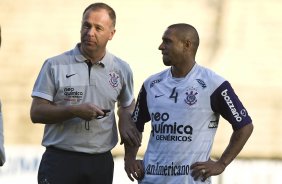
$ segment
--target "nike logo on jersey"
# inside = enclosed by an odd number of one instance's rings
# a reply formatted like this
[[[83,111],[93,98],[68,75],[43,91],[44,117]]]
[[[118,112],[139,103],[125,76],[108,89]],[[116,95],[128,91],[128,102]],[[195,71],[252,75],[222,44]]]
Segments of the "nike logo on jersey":
[[[155,95],[155,98],[158,98],[164,96],[164,94],[160,94],[162,95]]]
[[[69,78],[77,74],[75,73],[73,74],[69,74],[71,75],[66,74],[66,78]]]

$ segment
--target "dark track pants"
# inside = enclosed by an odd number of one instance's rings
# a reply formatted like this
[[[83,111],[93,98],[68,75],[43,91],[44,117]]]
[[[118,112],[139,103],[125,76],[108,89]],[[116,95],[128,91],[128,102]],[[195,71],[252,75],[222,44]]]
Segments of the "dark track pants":
[[[38,175],[38,184],[112,184],[114,167],[113,157],[110,151],[105,153],[97,154],[90,154],[75,152],[66,151],[51,147],[52,148],[47,148],[43,155],[39,168]]]

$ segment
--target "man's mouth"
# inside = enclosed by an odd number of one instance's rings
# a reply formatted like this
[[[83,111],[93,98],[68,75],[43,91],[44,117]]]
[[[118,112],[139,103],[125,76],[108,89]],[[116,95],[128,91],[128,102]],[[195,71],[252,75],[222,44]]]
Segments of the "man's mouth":
[[[90,40],[84,40],[84,43],[89,45],[93,45],[97,42]]]

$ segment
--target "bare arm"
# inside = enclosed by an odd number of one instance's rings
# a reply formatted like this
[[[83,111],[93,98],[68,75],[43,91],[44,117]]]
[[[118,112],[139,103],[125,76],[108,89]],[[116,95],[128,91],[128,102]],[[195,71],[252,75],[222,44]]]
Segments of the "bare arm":
[[[191,165],[192,173],[192,175],[196,181],[199,177],[202,177],[202,180],[206,180],[208,177],[221,174],[225,169],[234,159],[240,152],[249,138],[252,133],[253,129],[253,124],[248,124],[240,129],[233,132],[231,136],[231,138],[227,147],[220,158],[216,161],[209,160],[206,162],[197,162]]]
[[[60,106],[42,98],[34,97],[32,103],[30,113],[31,119],[33,123],[39,123],[50,124],[59,123],[66,120],[76,117],[78,117],[86,120],[90,120],[94,118],[98,115],[103,115],[104,113],[103,111],[93,104],[83,104],[71,106]]]
[[[131,116],[134,109],[135,103],[135,101],[133,101],[130,106],[126,107],[119,107],[117,113],[119,117],[119,123],[118,123],[120,135],[121,137],[121,144],[123,144],[125,142],[130,145],[133,146],[140,146],[141,142],[141,138],[139,133],[135,126],[134,125],[131,119]]]
[[[127,174],[127,175],[131,181],[134,181],[134,177],[137,180],[142,180],[142,179],[144,176],[144,167],[142,161],[143,160],[136,160],[136,156],[139,148],[139,146],[132,146],[127,143],[124,144],[125,150],[125,155],[124,159],[125,165],[125,170]],[[142,133],[139,132],[139,136],[141,140],[142,138]]]
[[[249,124],[236,131],[234,131],[231,137],[229,144],[222,155],[218,161],[219,162],[225,166],[225,167],[230,164],[233,160],[240,152],[249,138],[252,133],[253,129],[253,124]]]
[[[144,171],[142,161],[140,160],[136,160],[136,156],[140,145],[141,145],[142,137],[142,133],[140,133],[137,129],[135,125],[132,121],[131,116],[134,109],[135,104],[134,100],[129,107],[123,108],[125,107],[119,107],[118,111],[119,121],[119,130],[121,138],[121,144],[125,143],[124,144],[125,152],[124,162],[125,160],[125,170],[128,176],[131,181],[134,181],[134,177],[137,181],[138,180],[142,179],[144,175]]]

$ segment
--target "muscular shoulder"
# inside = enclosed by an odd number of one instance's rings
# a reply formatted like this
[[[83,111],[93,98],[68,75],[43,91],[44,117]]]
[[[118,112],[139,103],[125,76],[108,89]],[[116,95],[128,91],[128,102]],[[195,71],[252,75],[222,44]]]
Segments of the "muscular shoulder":
[[[215,89],[223,83],[223,82],[227,80],[212,70],[208,68],[198,65],[195,71],[194,72],[194,76],[193,76],[197,82],[203,85],[208,85],[209,88],[214,89]]]
[[[128,80],[133,78],[133,74],[130,66],[127,62],[120,58],[110,53],[107,53],[105,60],[105,67],[108,71],[113,72],[119,75],[120,78],[124,80]]]
[[[73,50],[68,50],[70,51],[67,51],[58,55],[56,55],[47,59],[46,62],[47,63],[51,65],[67,64],[72,61],[75,61],[74,58],[75,55]]]
[[[147,86],[151,88],[152,87],[156,84],[161,82],[162,81],[166,78],[170,71],[170,69],[166,69],[158,73],[152,75],[147,78],[144,82],[144,87],[148,87]]]
[[[112,61],[115,67],[121,69],[119,70],[131,71],[130,65],[124,60],[112,54],[111,55]]]

